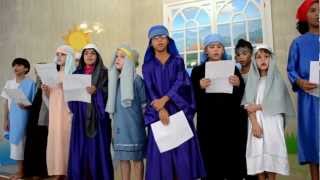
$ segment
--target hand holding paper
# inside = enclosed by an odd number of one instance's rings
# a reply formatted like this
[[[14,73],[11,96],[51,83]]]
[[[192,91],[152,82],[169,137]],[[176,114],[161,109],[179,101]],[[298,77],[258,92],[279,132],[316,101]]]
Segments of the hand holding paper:
[[[56,85],[58,82],[58,73],[56,67],[57,65],[54,63],[51,63],[47,64],[37,64],[35,65],[36,71],[42,82],[42,83],[47,85],[52,86]]]
[[[312,83],[316,84],[320,84],[319,81],[320,65],[320,61],[311,61],[310,64],[310,74],[309,81]]]
[[[320,77],[319,79],[320,73],[320,61],[312,61],[311,60],[310,65],[309,82],[317,85],[316,88],[313,89],[308,91],[307,92],[312,95],[318,97],[320,97],[320,83],[319,81]]]
[[[234,74],[235,66],[235,62],[231,60],[221,60],[219,61],[207,62],[205,65],[205,78],[211,80],[211,84],[206,88],[206,92],[209,93],[227,93],[231,94],[233,90],[233,86],[231,85],[228,78]]]
[[[10,99],[14,100],[17,104],[21,104],[25,106],[29,106],[32,105],[31,102],[30,102],[22,91],[18,89],[9,89],[5,88],[4,90],[7,95],[8,95]]]
[[[150,125],[156,142],[160,152],[162,153],[168,151],[177,147],[193,137],[193,133],[190,127],[187,119],[183,111],[179,111],[179,112],[170,116],[169,119],[170,123],[168,125],[164,125],[161,121],[158,121]]]
[[[91,96],[87,91],[87,87],[91,87],[91,75],[75,74],[71,74],[73,75],[65,75],[63,82],[64,95],[65,101],[80,101],[84,102],[91,103]]]

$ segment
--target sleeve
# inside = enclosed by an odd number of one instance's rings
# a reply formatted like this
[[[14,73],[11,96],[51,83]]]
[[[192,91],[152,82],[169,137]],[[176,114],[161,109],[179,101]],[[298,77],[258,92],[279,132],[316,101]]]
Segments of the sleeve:
[[[145,88],[147,95],[149,98],[148,100],[151,102],[152,101],[159,98],[155,93],[153,82],[151,76],[152,78],[152,68],[148,65],[150,64],[143,64],[142,70],[144,81]]]
[[[142,78],[140,77],[139,76],[136,82],[136,90],[139,97],[139,101],[141,105],[144,108],[145,107],[147,102],[145,90],[145,86]]]
[[[299,63],[299,48],[296,42],[297,41],[293,41],[290,47],[289,52],[288,58],[287,71],[288,77],[290,82],[292,86],[293,91],[297,91],[299,87],[298,87],[296,83],[299,78],[300,80],[300,77],[297,71]]]
[[[147,103],[145,111],[144,116],[145,125],[148,125],[159,120],[158,113],[151,105],[151,103],[153,100],[159,98],[155,95],[155,91],[153,88],[153,84],[151,76],[152,76],[152,70],[150,66],[149,68],[148,62],[147,64],[143,64],[142,71],[144,80],[144,84],[146,100]]]
[[[179,58],[178,60],[177,58],[177,77],[171,89],[166,94],[170,99],[179,109],[184,111],[187,114],[193,114],[195,110],[195,100],[191,81],[185,69],[183,59]]]
[[[200,68],[199,66],[194,68],[193,67],[191,74],[191,78],[192,84],[194,91],[197,108],[198,109],[201,103],[200,104],[201,100],[201,95],[205,93],[205,90],[201,89],[200,85],[200,81],[202,77],[200,77],[199,68]]]
[[[233,89],[233,94],[237,97],[239,105],[240,105],[243,97],[245,88],[245,84],[240,72],[236,66],[235,71],[235,75],[238,76],[238,77],[240,81],[240,85],[237,87],[234,86]]]

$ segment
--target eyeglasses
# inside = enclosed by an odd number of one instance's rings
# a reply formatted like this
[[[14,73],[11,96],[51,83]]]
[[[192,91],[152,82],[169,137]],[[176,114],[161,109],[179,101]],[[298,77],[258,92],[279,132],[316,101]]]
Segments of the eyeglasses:
[[[156,40],[163,39],[167,38],[167,35],[158,35],[156,36],[155,36],[151,39]]]

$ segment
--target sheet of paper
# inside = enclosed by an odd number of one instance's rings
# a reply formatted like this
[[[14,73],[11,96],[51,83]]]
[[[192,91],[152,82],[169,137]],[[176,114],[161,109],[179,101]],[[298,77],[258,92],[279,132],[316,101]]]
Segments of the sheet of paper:
[[[91,75],[77,74],[73,74],[71,75],[65,75],[63,82],[64,95],[65,101],[79,101],[84,102],[91,103],[91,95],[87,92],[86,88],[90,86],[91,86]]]
[[[4,90],[5,92],[9,97],[11,99],[17,103],[20,103],[26,106],[32,105],[31,104],[31,103],[27,98],[23,92],[19,89],[9,89],[5,88]]]
[[[190,127],[187,119],[183,111],[179,111],[178,113],[174,114],[169,117],[169,123],[167,126],[163,125],[163,124],[160,120],[152,124],[151,125],[152,131],[156,142],[159,149],[161,153],[168,151],[177,147],[188,140],[193,137],[193,133]]]
[[[320,85],[318,85],[317,88],[313,89],[314,90],[306,91],[306,92],[313,96],[320,97]]]
[[[221,61],[207,62],[205,65],[205,78],[206,78],[211,80],[211,84],[210,86],[206,88],[206,92],[209,93],[227,93],[232,94],[233,88],[233,87],[229,82],[228,77],[234,74],[235,66],[235,62],[232,60],[219,60]]]
[[[58,82],[58,73],[56,68],[57,68],[55,63],[49,63],[47,64],[36,64],[35,66],[37,73],[39,76],[43,84],[50,85],[48,86],[53,86],[57,84]]]
[[[320,66],[320,61],[311,61],[310,64],[310,73],[309,80],[311,83],[320,84],[319,82]]]

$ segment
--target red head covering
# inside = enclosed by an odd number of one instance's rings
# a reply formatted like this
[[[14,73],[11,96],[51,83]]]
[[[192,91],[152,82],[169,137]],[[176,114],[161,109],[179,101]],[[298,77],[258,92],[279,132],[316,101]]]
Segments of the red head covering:
[[[300,6],[299,7],[297,11],[296,18],[299,21],[307,21],[307,13],[309,9],[312,5],[314,3],[318,1],[316,0],[304,0]]]

